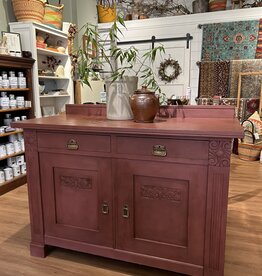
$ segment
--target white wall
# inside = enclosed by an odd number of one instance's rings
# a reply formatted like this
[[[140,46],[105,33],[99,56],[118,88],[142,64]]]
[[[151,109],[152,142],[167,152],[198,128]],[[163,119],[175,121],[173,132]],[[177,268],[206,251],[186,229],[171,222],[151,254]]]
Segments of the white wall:
[[[191,44],[191,62],[190,75],[191,97],[191,103],[194,104],[194,100],[198,93],[199,68],[196,63],[201,60],[202,40],[202,30],[198,28],[199,24],[215,23],[220,22],[241,21],[243,20],[260,19],[262,16],[262,8],[252,8],[248,9],[244,9],[221,11],[209,13],[187,15],[183,16],[177,16],[162,18],[155,18],[143,20],[126,21],[127,30],[124,30],[125,37],[122,40],[129,40],[150,39],[153,34],[158,38],[180,37],[185,35],[186,33],[190,33],[193,37]],[[110,26],[110,24],[99,24],[100,28],[105,28]]]

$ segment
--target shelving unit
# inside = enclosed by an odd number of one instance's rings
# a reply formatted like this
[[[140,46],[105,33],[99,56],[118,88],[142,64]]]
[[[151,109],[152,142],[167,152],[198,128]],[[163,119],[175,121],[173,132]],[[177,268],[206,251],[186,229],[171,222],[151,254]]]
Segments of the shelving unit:
[[[27,118],[34,118],[34,108],[32,79],[32,75],[33,65],[35,60],[31,58],[25,58],[8,56],[0,55],[0,71],[15,71],[17,76],[17,72],[23,72],[26,78],[27,84],[27,88],[0,88],[0,92],[7,92],[8,95],[13,94],[16,96],[24,96],[26,101],[31,101],[31,107],[16,108],[0,109],[0,126],[5,125],[3,120],[6,114],[10,113],[14,117],[27,116]],[[13,178],[0,184],[0,195],[4,194],[26,183],[26,173],[21,175]],[[8,136],[24,132],[18,128],[17,130],[5,133],[0,133],[0,143],[3,144],[8,143]],[[24,150],[10,155],[6,155],[0,158],[0,167],[7,167],[7,159],[11,157],[18,156],[24,154]]]
[[[22,174],[22,175],[15,177],[11,180],[5,181],[4,183],[0,184],[0,195],[2,195],[22,185],[26,183],[27,179],[26,174]]]
[[[40,117],[44,116],[43,109],[45,107],[53,107],[55,111],[55,114],[59,114],[65,111],[65,105],[74,103],[74,97],[73,82],[71,78],[71,63],[67,48],[68,40],[67,33],[47,26],[39,23],[23,22],[13,22],[9,23],[11,32],[19,33],[21,37],[22,49],[31,52],[33,57],[36,61],[36,62],[33,68],[33,81],[34,93],[35,117]],[[48,57],[53,57],[57,60],[61,60],[60,65],[64,66],[64,77],[51,76],[43,75],[39,75],[39,70],[43,70],[47,68],[43,62]],[[58,45],[62,46],[66,49],[65,53],[52,50],[37,47],[36,38],[37,34],[47,39],[48,36],[47,42],[52,46]],[[67,91],[68,95],[55,96],[53,95],[48,96],[44,95],[40,95],[39,88],[39,82],[45,85],[45,91],[50,91],[59,89]]]

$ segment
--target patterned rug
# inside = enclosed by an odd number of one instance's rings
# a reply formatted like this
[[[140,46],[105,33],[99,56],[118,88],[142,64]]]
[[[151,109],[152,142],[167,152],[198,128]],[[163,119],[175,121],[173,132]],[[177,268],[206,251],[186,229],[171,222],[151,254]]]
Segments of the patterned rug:
[[[201,62],[200,67],[199,93],[199,97],[204,97],[211,98],[216,95],[219,96],[224,97],[228,97],[229,95],[228,85],[229,79],[229,74],[230,62],[224,61],[222,62]]]
[[[203,32],[202,55],[202,61],[220,61],[227,60],[250,59],[254,59],[256,55],[257,44],[257,40],[259,28],[259,20],[252,20],[248,21],[231,22],[221,23],[207,24],[203,26]]]
[[[252,59],[254,60],[232,60],[230,65],[229,82],[229,93],[230,97],[234,98],[237,97],[238,85],[239,73],[242,72],[255,72],[259,71],[262,72],[262,60],[256,59]],[[242,76],[241,85],[241,97],[246,98],[253,98],[260,97],[260,92],[262,80],[262,76]]]
[[[259,29],[257,43],[256,54],[255,58],[257,59],[261,59],[262,57],[262,19],[260,19],[259,24]]]

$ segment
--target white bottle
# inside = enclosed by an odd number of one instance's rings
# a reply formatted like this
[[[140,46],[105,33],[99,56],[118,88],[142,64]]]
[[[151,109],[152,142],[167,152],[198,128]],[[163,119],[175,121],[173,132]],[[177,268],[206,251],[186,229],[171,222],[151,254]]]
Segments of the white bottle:
[[[190,100],[189,101],[190,104],[191,94],[191,88],[189,85],[186,90],[186,99]]]
[[[100,102],[102,103],[106,103],[107,99],[106,90],[106,85],[104,85],[104,90],[100,92]]]

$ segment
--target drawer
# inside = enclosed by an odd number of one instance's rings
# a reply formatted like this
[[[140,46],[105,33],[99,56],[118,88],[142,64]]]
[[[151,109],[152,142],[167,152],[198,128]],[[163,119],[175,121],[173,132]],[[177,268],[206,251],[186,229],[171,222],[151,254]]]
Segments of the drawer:
[[[206,141],[184,140],[168,138],[163,139],[151,138],[127,137],[117,137],[117,141],[116,152],[119,154],[123,154],[143,156],[156,156],[165,158],[183,158],[190,159],[207,160],[208,156],[208,142]]]
[[[38,133],[38,148],[61,149],[82,151],[93,152],[110,152],[110,136],[108,135],[77,134],[73,133]]]

